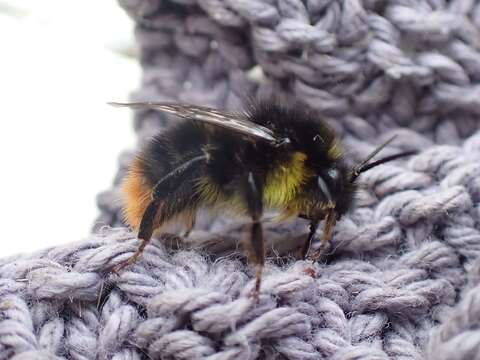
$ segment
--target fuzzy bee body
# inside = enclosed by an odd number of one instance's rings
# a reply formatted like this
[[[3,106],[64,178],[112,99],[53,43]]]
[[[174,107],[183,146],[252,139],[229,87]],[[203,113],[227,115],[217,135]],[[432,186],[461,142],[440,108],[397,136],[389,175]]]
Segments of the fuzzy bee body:
[[[196,212],[201,208],[230,213],[251,218],[251,235],[245,243],[250,258],[257,266],[257,278],[254,295],[258,295],[264,258],[264,250],[261,220],[264,211],[270,209],[279,212],[281,219],[298,216],[310,220],[310,233],[302,247],[302,255],[305,256],[320,221],[325,220],[324,234],[321,243],[326,246],[336,220],[349,210],[352,205],[358,175],[366,169],[411,153],[397,154],[373,163],[366,164],[386,143],[377,149],[364,163],[352,168],[347,164],[337,138],[326,123],[309,111],[296,107],[285,107],[273,102],[253,104],[242,114],[225,113],[212,109],[183,104],[153,103],[114,104],[124,106],[148,108],[174,114],[187,119],[153,137],[139,153],[131,166],[123,183],[125,222],[138,231],[138,238],[143,241],[135,255],[125,264],[121,264],[116,270],[135,262],[155,230],[162,230],[165,225],[174,222],[180,222],[189,230],[193,227]]]
[[[194,174],[178,179],[182,183],[172,196],[176,201],[174,207],[169,198],[163,200],[159,212],[171,212],[156,218],[155,228],[166,224],[170,220],[182,220],[188,228],[192,216],[198,208],[226,211],[236,215],[249,216],[245,197],[241,194],[246,173],[252,172],[258,178],[264,208],[281,212],[281,219],[301,215],[307,217],[314,216],[321,219],[328,200],[318,188],[316,177],[323,172],[328,179],[328,170],[338,169],[343,183],[349,185],[347,167],[334,134],[322,121],[299,109],[283,108],[269,104],[262,104],[252,108],[247,117],[252,122],[266,127],[291,140],[288,146],[273,147],[267,143],[248,139],[223,128],[187,120],[153,137],[137,156],[123,184],[125,219],[130,226],[137,229],[151,197],[153,188],[157,182],[183,164],[194,158],[205,156],[205,160],[195,169]],[[340,215],[351,205],[354,188],[352,184],[344,188],[336,198]],[[157,222],[164,218],[163,224]]]

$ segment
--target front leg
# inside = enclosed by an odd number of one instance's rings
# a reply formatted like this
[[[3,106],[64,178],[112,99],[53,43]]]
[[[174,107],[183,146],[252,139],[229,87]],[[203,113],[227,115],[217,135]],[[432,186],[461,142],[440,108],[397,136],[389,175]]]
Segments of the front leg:
[[[308,258],[314,262],[318,261],[321,258],[326,255],[329,248],[334,226],[336,222],[336,218],[337,218],[336,214],[333,210],[329,210],[326,214],[322,236],[320,242],[319,248],[311,254]]]
[[[303,245],[300,255],[301,255],[301,259],[305,259],[311,246],[312,241],[315,236],[316,232],[318,228],[319,222],[318,220],[311,220],[309,226],[309,233],[304,244]]]

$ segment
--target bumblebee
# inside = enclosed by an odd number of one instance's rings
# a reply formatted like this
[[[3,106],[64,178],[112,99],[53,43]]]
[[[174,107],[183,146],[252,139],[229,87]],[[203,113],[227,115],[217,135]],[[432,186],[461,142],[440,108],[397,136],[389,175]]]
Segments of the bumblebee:
[[[113,269],[117,272],[128,265],[135,263],[155,231],[162,231],[167,224],[178,223],[184,225],[188,233],[193,227],[198,209],[207,209],[217,212],[225,212],[249,218],[251,222],[250,233],[244,244],[250,262],[256,265],[256,280],[253,296],[258,297],[265,258],[265,252],[261,220],[265,210],[277,210],[280,219],[299,217],[309,220],[309,234],[301,248],[301,257],[306,257],[320,221],[324,220],[324,227],[319,249],[309,256],[313,260],[318,260],[327,247],[336,221],[351,208],[359,175],[373,167],[413,153],[403,152],[373,162],[369,161],[394,138],[389,140],[374,151],[363,162],[352,168],[348,166],[341,146],[332,129],[316,115],[303,108],[283,106],[274,102],[257,102],[249,104],[243,113],[230,113],[196,105],[156,102],[137,102],[133,103],[110,103],[114,105],[154,110],[175,115],[185,120],[154,136],[138,154],[129,169],[122,186],[124,201],[124,221],[136,231],[141,244],[133,256]]]

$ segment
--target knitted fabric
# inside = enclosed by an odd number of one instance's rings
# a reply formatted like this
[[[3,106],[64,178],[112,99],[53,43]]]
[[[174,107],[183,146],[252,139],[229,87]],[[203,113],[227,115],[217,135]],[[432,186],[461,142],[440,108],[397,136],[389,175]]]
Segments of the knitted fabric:
[[[113,188],[97,197],[102,212],[98,223],[118,228],[98,226],[95,234],[81,242],[0,260],[0,359],[292,359],[480,359],[480,120],[480,3],[466,0],[359,0],[339,1],[317,0],[121,0],[121,4],[134,19],[143,73],[142,86],[133,95],[134,100],[173,100],[233,109],[247,96],[264,97],[283,96],[315,109],[334,126],[355,162],[393,134],[399,135],[384,154],[412,148],[420,152],[410,159],[379,166],[362,175],[356,205],[335,227],[330,255],[319,264],[294,259],[293,253],[307,233],[306,222],[265,223],[269,254],[258,305],[248,295],[254,283],[253,274],[237,247],[246,234],[245,221],[228,219],[202,220],[187,239],[167,234],[149,243],[139,263],[115,276],[107,270],[132,255],[138,245],[135,235],[121,225],[118,185],[133,154],[121,155],[120,169]],[[139,144],[173,120],[158,112],[136,112],[135,123]]]

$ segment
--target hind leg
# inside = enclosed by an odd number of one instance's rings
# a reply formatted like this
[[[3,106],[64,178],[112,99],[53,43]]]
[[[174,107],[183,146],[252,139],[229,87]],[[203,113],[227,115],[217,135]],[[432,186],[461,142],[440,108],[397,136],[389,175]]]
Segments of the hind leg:
[[[152,191],[152,200],[147,207],[142,217],[137,238],[142,241],[138,248],[131,257],[113,267],[112,272],[118,272],[126,267],[134,264],[138,259],[144,250],[150,240],[155,229],[182,212],[188,208],[192,208],[192,203],[195,197],[194,191],[191,185],[192,178],[195,178],[202,166],[206,161],[209,155],[201,155],[193,158],[180,166],[168,174],[155,185]]]

